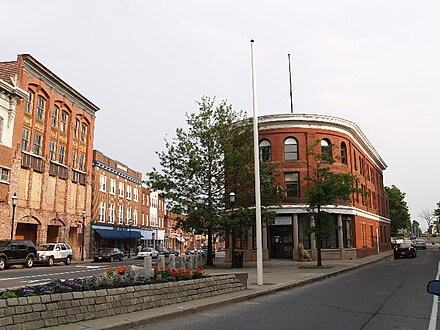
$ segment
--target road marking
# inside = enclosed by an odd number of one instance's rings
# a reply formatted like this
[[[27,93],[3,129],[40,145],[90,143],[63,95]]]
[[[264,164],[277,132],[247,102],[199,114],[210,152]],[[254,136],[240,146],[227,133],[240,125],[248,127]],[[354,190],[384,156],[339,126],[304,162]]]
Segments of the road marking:
[[[49,278],[47,279],[40,279],[25,281],[19,281],[22,283],[32,283],[30,284],[44,281],[50,282],[51,279]]]
[[[34,278],[51,276],[58,275],[72,274],[86,272],[91,272],[97,270],[95,269],[84,269],[86,270],[71,271],[61,272],[48,274],[32,275],[22,276],[7,278],[0,278],[0,281],[5,281],[21,279],[27,279]]]
[[[438,309],[438,298],[440,298],[436,295],[435,294],[433,298],[433,302],[430,320],[428,330],[435,330],[436,328],[437,317]],[[439,260],[438,271],[436,276],[436,280],[439,280],[440,272],[440,262]]]

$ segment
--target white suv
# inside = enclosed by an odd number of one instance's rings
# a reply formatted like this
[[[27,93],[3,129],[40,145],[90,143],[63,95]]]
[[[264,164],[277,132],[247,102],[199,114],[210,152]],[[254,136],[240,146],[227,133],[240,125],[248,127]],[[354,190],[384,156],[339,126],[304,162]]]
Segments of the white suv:
[[[67,244],[63,243],[47,243],[37,247],[37,256],[35,262],[40,263],[46,264],[48,266],[52,266],[56,262],[63,262],[67,265],[70,265],[72,258],[72,251],[71,247]]]

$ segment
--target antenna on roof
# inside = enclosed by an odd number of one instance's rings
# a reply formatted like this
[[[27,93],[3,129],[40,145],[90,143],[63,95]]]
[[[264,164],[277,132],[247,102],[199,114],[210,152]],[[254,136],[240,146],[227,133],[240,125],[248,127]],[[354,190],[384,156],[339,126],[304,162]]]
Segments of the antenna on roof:
[[[293,93],[293,89],[291,73],[291,69],[290,54],[288,54],[289,73],[290,91],[290,97],[291,109],[291,113],[295,112],[294,111],[294,104]]]

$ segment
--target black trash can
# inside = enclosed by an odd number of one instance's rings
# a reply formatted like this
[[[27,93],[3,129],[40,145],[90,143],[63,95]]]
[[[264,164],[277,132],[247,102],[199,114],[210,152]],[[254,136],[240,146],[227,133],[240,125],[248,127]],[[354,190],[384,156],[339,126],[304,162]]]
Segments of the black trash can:
[[[233,255],[232,256],[232,264],[231,268],[243,268],[243,252],[241,251],[234,251]]]

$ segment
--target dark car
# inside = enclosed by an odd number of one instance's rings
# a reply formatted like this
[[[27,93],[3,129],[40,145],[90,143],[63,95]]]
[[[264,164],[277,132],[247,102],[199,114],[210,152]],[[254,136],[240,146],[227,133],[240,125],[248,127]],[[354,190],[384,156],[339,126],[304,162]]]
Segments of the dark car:
[[[159,255],[163,255],[167,258],[168,258],[170,254],[169,250],[162,248],[160,248],[156,251],[158,251]]]
[[[177,257],[179,255],[179,251],[178,251],[175,249],[171,249],[167,251],[170,253],[168,254],[173,254]]]
[[[416,248],[419,249],[427,249],[427,246],[425,240],[420,238],[416,238],[418,239],[415,239],[415,243],[414,243]]]
[[[112,262],[116,260],[122,261],[123,257],[123,252],[117,248],[103,248],[98,252],[100,253],[95,253],[94,258],[93,256],[94,262],[103,261],[110,261]]]
[[[2,270],[9,267],[10,265],[21,264],[28,268],[32,267],[37,254],[36,248],[33,242],[29,240],[0,240],[0,270]]]
[[[413,243],[409,242],[405,242],[397,245],[394,249],[394,258],[396,259],[402,257],[411,257],[415,258],[417,255],[417,250]]]
[[[192,254],[194,254],[198,252],[196,248],[192,247],[189,248],[188,247],[185,251],[186,256],[187,255]]]
[[[207,256],[208,252],[208,247],[209,246],[205,245],[201,247],[199,251],[200,251],[200,252],[204,257]],[[212,248],[212,257],[215,258],[215,250],[216,249]]]

